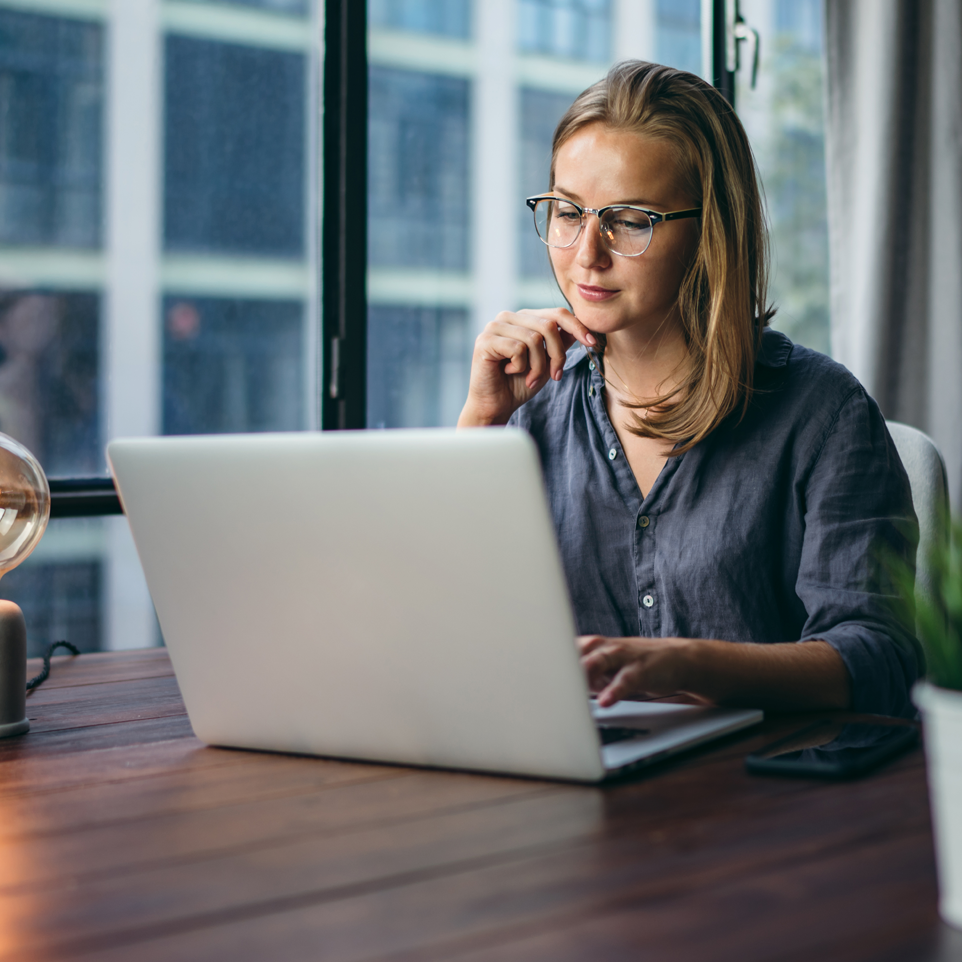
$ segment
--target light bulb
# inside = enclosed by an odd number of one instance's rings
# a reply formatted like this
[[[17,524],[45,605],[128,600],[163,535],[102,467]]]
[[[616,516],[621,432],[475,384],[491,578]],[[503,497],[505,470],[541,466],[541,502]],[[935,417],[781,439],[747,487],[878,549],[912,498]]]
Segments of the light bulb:
[[[26,559],[43,536],[50,514],[50,494],[48,482],[39,463],[26,448],[8,436],[0,433],[0,577]],[[22,610],[13,602],[0,600],[0,738],[23,734],[30,728],[25,711],[26,631]]]
[[[25,447],[5,434],[0,433],[0,577],[20,564],[32,551],[40,540],[48,523],[50,512],[50,491],[46,477],[39,463]]]

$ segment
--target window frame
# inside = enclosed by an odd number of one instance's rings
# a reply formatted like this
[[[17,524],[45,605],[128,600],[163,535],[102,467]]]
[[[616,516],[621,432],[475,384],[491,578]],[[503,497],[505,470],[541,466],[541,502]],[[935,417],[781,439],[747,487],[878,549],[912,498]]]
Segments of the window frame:
[[[366,295],[367,165],[357,161],[367,156],[367,3],[356,0],[324,0],[323,125],[321,168],[323,213],[320,231],[321,317],[319,396],[315,400],[321,430],[366,429],[367,385],[367,300]],[[51,479],[51,518],[90,517],[124,513],[111,477]],[[728,33],[738,14],[738,0],[706,0],[711,6],[713,83],[734,107],[734,73],[726,68]]]

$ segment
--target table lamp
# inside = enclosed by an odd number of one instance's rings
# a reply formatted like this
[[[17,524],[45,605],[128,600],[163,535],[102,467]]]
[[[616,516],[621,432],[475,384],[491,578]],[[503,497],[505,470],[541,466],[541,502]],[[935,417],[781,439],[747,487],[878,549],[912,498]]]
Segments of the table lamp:
[[[48,483],[40,464],[26,448],[5,434],[0,433],[0,577],[14,568],[29,556],[43,535],[50,516],[50,492]],[[22,734],[30,728],[26,715],[26,627],[21,609],[11,601],[0,599],[0,738]]]

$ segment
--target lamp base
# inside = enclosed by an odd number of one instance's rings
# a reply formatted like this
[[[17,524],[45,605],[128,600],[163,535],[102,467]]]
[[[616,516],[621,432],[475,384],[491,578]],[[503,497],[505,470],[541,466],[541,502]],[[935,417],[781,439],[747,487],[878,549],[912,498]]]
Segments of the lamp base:
[[[22,612],[16,604],[7,600],[0,600],[0,738],[21,735],[29,729],[29,722],[26,717],[26,630]]]
[[[0,725],[0,739],[23,734],[29,730],[30,724],[28,719],[24,718],[22,721]]]

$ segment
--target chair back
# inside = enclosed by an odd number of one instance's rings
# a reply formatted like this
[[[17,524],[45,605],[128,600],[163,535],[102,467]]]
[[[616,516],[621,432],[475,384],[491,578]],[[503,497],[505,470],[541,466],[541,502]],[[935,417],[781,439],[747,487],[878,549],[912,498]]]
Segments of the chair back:
[[[943,458],[933,440],[919,429],[898,422],[888,421],[887,426],[909,478],[915,510],[919,522],[920,536],[917,558],[916,594],[931,598],[934,587],[934,574],[929,563],[932,549],[945,543],[948,535],[947,522],[949,505],[947,473]]]

